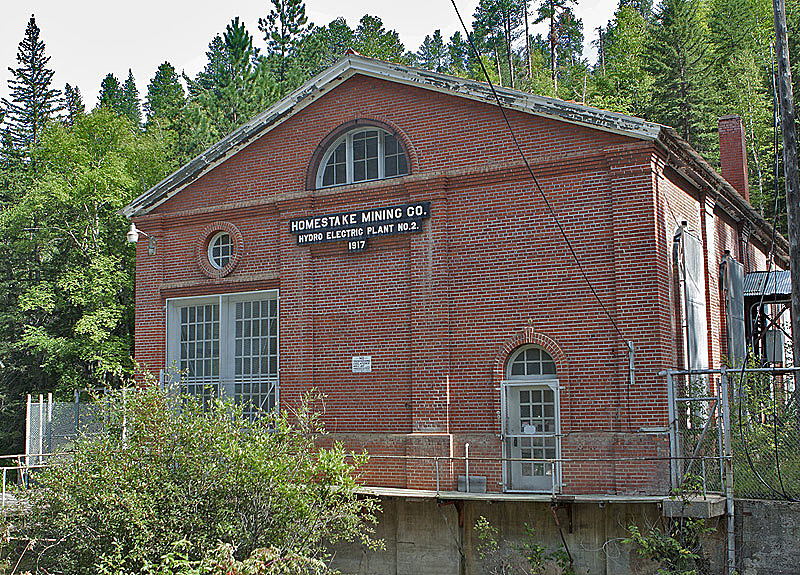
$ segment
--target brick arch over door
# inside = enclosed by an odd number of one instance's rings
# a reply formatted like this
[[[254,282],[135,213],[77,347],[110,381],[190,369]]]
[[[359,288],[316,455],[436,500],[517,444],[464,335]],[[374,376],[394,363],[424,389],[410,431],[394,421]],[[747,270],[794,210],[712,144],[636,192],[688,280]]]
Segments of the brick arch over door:
[[[562,433],[567,426],[568,428],[570,399],[569,387],[570,377],[569,365],[565,354],[554,340],[546,335],[535,331],[534,327],[527,327],[504,341],[495,357],[492,372],[492,379],[495,384],[494,387],[498,390],[495,394],[495,410],[499,415],[501,402],[500,395],[500,382],[506,378],[506,363],[515,350],[524,345],[535,345],[540,347],[548,353],[556,363],[556,374],[559,382],[559,386],[562,390],[560,397],[560,416],[562,423]],[[501,422],[497,420],[498,430]]]

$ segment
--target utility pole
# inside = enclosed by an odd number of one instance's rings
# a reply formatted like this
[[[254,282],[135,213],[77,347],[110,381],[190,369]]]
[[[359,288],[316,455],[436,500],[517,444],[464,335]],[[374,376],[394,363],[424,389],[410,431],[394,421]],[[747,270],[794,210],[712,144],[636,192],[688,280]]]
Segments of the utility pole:
[[[793,348],[793,367],[800,367],[800,181],[798,177],[798,170],[794,106],[786,24],[785,0],[773,0],[776,37],[776,48],[778,64],[778,87],[782,130],[787,213],[790,253],[790,272],[792,292],[791,313]],[[800,414],[800,378],[795,371],[795,400]]]

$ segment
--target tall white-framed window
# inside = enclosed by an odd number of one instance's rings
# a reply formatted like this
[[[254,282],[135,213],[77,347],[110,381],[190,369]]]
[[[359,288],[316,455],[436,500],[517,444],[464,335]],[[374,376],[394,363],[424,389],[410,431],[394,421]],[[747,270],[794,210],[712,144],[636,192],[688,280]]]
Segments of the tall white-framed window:
[[[167,300],[167,370],[173,381],[179,381],[183,390],[204,400],[213,396],[226,395],[241,403],[246,416],[251,418],[277,408],[279,399],[279,354],[278,291],[265,291],[170,299]]]
[[[502,383],[503,443],[504,456],[507,460],[504,470],[505,486],[508,491],[551,491],[560,489],[560,466],[554,461],[561,457],[559,405],[559,388],[555,362],[549,354],[538,346],[528,345],[516,350],[510,357],[506,365],[505,378]]]
[[[409,174],[407,156],[402,145],[395,135],[378,127],[360,127],[339,137],[332,143],[324,154],[317,171],[316,184],[318,188],[329,187],[360,182],[390,178]]]

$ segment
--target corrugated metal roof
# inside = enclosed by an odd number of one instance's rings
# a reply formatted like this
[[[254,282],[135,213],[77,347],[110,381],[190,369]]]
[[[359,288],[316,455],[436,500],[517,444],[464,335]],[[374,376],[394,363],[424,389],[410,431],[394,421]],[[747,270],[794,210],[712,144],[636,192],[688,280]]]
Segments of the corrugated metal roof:
[[[761,296],[763,294],[767,296],[784,295],[791,295],[791,280],[789,271],[773,271],[771,272],[761,271],[747,273],[745,277],[743,293],[744,297],[753,296]]]

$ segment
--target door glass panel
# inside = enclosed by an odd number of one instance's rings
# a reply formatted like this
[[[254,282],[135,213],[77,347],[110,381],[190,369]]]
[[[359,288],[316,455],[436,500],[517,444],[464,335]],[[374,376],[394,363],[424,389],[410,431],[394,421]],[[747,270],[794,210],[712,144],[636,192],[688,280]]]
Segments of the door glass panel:
[[[549,491],[553,486],[553,464],[547,460],[557,458],[557,444],[555,410],[555,394],[552,389],[539,386],[529,388],[513,386],[508,388],[508,399],[509,427],[507,437],[508,452],[511,460],[509,465],[511,478],[511,486],[512,490]]]
[[[205,401],[219,393],[219,344],[218,337],[219,307],[217,303],[212,305],[187,306],[180,308],[180,337],[178,367],[185,382],[187,393],[197,396]]]
[[[236,302],[235,307],[235,356],[234,360],[235,372],[234,397],[237,402],[241,402],[246,416],[253,418],[263,411],[274,409],[276,396],[277,356],[271,353],[271,347],[277,348],[277,334],[273,335],[267,327],[271,323],[277,323],[277,317],[272,315],[277,309],[270,300],[257,300],[250,302]]]

